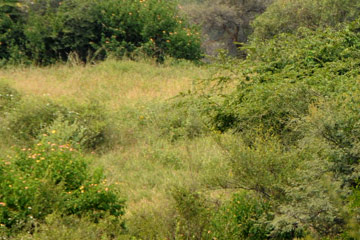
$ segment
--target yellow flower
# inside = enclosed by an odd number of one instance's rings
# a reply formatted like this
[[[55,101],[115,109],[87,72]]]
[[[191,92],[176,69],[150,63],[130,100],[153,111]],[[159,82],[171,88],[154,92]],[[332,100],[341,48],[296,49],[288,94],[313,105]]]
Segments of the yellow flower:
[[[54,134],[56,133],[56,130],[52,130],[51,133]]]

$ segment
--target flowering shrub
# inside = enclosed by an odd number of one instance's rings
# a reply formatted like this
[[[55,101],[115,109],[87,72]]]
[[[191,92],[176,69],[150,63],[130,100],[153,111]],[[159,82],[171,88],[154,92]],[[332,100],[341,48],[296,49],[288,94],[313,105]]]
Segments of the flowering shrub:
[[[166,55],[176,58],[180,58],[192,60],[197,60],[201,58],[200,37],[195,28],[189,25],[184,18],[179,15],[177,6],[173,1],[157,0],[143,0],[139,1],[129,0],[108,0],[104,1],[86,0],[43,0],[30,3],[24,3],[26,7],[16,9],[24,14],[22,26],[23,32],[21,47],[26,49],[18,50],[18,54],[24,54],[35,63],[44,65],[53,63],[57,61],[64,61],[68,60],[69,55],[85,62],[103,59],[110,55],[121,57],[125,55],[131,56],[142,53],[162,61]],[[7,41],[5,34],[3,39]],[[0,33],[0,42],[2,38]],[[0,59],[2,55],[0,50]]]
[[[46,98],[26,98],[19,102],[6,117],[4,125],[7,127],[10,136],[13,136],[16,140],[31,144],[35,139],[39,139],[39,136],[49,130],[62,129],[63,131],[59,133],[62,141],[76,143],[80,143],[83,149],[93,149],[104,143],[106,139],[105,133],[109,124],[106,118],[106,112],[102,106],[97,103],[82,104],[72,103],[67,105],[56,103]]]
[[[12,233],[19,229],[26,227],[31,227],[31,222],[37,221],[41,221],[49,214],[56,212],[67,215],[87,216],[96,221],[102,218],[106,215],[112,215],[119,218],[124,212],[124,201],[119,199],[113,186],[108,185],[101,171],[90,172],[87,161],[78,149],[68,144],[61,145],[48,141],[49,136],[45,135],[33,148],[25,148],[17,150],[17,154],[13,157],[8,156],[8,158],[0,161],[0,220],[1,228],[6,229],[8,233]]]

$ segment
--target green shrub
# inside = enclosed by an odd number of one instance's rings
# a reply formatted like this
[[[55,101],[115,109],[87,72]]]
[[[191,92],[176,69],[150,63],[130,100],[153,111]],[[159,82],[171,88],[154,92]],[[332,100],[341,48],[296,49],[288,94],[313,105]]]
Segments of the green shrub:
[[[273,4],[269,6],[265,12],[256,19],[252,25],[254,32],[252,35],[252,40],[260,40],[269,39],[281,33],[292,33],[296,32],[298,28],[303,27],[314,29],[321,27],[331,26],[335,28],[339,23],[352,21],[357,18],[360,11],[360,6],[358,1],[354,0],[319,0],[315,1],[309,0],[294,0],[290,1],[286,0],[276,0]]]
[[[52,102],[45,99],[29,98],[27,99],[22,99],[22,100],[8,117],[7,119],[8,125],[9,130],[11,135],[18,139],[25,141],[31,141],[35,139],[39,134],[42,128],[49,126],[63,109],[59,106]]]
[[[33,221],[41,221],[49,214],[56,212],[66,215],[87,216],[95,222],[109,214],[119,218],[124,212],[124,201],[119,199],[112,186],[107,185],[101,170],[91,172],[88,165],[88,160],[84,158],[77,148],[65,143],[61,145],[50,142],[51,137],[45,136],[32,148],[27,148],[19,149],[16,155],[7,159],[1,160],[0,165],[0,223],[3,228],[4,226],[9,234],[14,233],[26,227],[33,228],[27,224]]]
[[[175,208],[177,213],[176,222],[176,236],[180,239],[207,239],[210,221],[210,216],[209,205],[205,197],[201,193],[193,191],[189,189],[181,187],[177,187],[172,191],[172,195],[175,201]]]
[[[216,130],[225,131],[229,129],[245,133],[259,128],[266,129],[282,138],[285,143],[292,144],[301,137],[301,131],[298,124],[308,113],[309,106],[323,99],[340,95],[354,88],[357,83],[356,77],[359,73],[359,48],[360,36],[358,32],[359,26],[359,20],[347,25],[341,32],[330,29],[313,31],[306,29],[301,29],[295,34],[284,34],[263,43],[252,43],[247,47],[249,55],[247,60],[242,62],[224,59],[220,60],[216,66],[218,70],[207,85],[221,87],[210,93],[203,94],[203,101],[202,110],[208,120],[209,127]],[[232,90],[228,90],[228,86],[237,86]]]
[[[169,100],[166,104],[152,104],[151,108],[146,111],[144,115],[139,116],[140,120],[140,124],[150,127],[154,127],[161,137],[165,137],[173,142],[180,139],[192,139],[204,135],[207,130],[199,113],[198,108],[198,101],[190,97],[188,98],[182,98]]]
[[[360,194],[359,185],[357,185],[357,186],[353,188],[353,191],[349,198],[349,211],[348,222],[347,231],[345,231],[344,235],[344,239],[355,239],[359,238],[360,234],[359,223],[359,217],[360,211],[359,213],[360,207]]]
[[[229,162],[231,167],[228,179],[229,179],[228,187],[250,190],[262,195],[264,198],[275,199],[281,202],[285,195],[284,188],[290,181],[297,167],[304,159],[298,155],[296,151],[289,151],[283,146],[279,140],[273,137],[259,135],[249,144],[244,141],[240,136],[234,137],[230,135],[224,137],[219,140],[219,145],[223,148],[226,153],[226,157]]]
[[[7,117],[6,119],[10,134],[16,139],[30,143],[41,135],[49,132],[55,130],[63,135],[57,137],[63,140],[80,143],[84,149],[93,149],[104,143],[106,139],[105,134],[107,126],[106,114],[103,108],[98,103],[94,102],[83,104],[71,103],[59,104],[44,98],[28,98],[22,100]],[[65,137],[65,132],[61,132],[63,126],[65,131],[69,131]]]
[[[318,239],[323,237],[336,238],[346,229],[348,196],[359,181],[359,170],[358,107],[359,103],[358,92],[360,27],[358,20],[342,26],[342,30],[335,30],[331,28],[312,30],[300,27],[295,34],[282,34],[264,42],[252,42],[247,47],[249,55],[245,61],[226,59],[222,54],[214,66],[218,69],[210,80],[205,82],[205,91],[200,93],[199,106],[210,128],[227,134],[217,134],[218,142],[224,151],[224,158],[228,160],[230,169],[226,182],[221,176],[223,187],[251,190],[260,194],[271,203],[273,218],[269,222],[268,237],[276,239],[289,239],[308,236]]]
[[[258,199],[246,193],[242,193],[240,194],[234,194],[230,202],[223,204],[218,211],[214,211],[214,216],[211,217],[211,224],[212,224],[210,232],[211,239],[252,239],[267,239],[271,229],[268,222],[272,217],[266,212],[270,211],[270,204],[264,200]]]
[[[140,207],[139,206],[133,211],[131,216],[126,219],[126,225],[128,230],[129,237],[124,239],[172,239],[175,235],[176,229],[176,225],[175,212],[171,205],[168,201],[162,200],[155,203],[151,203],[147,202]]]
[[[355,187],[360,177],[359,171],[360,153],[360,144],[359,133],[360,129],[359,114],[357,107],[359,103],[358,91],[350,91],[346,94],[342,94],[332,101],[329,101],[316,108],[313,108],[305,126],[309,128],[313,135],[318,137],[328,145],[331,150],[328,157],[330,162],[333,164],[332,169],[336,177],[342,180],[344,185]]]
[[[152,0],[141,1],[125,0],[120,2],[115,0],[97,1],[73,0],[59,1],[43,0],[30,7],[29,16],[24,28],[24,32],[27,42],[27,53],[32,60],[39,64],[49,64],[61,60],[66,61],[71,53],[84,62],[103,59],[107,56],[112,55],[119,57],[135,52],[142,52],[161,61],[168,55],[175,58],[182,58],[192,60],[198,60],[201,56],[200,41],[195,28],[186,23],[186,20],[178,15],[176,6],[173,2]]]
[[[4,82],[0,80],[0,116],[7,112],[11,111],[15,106],[15,105],[20,99],[20,95],[17,90],[14,89]]]
[[[25,21],[24,12],[22,8],[22,3],[19,1],[9,0],[5,0],[0,3],[0,66],[1,66],[8,62],[13,63],[20,63],[25,60],[26,62],[26,57],[24,49],[25,45],[23,30]]]

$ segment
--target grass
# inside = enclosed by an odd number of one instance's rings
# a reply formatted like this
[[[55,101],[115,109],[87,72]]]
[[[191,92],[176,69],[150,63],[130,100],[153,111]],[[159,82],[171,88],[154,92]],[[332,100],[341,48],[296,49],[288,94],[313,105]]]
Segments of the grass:
[[[25,94],[36,95],[44,95],[54,99],[62,97],[70,97],[81,101],[88,98],[93,98],[103,102],[109,107],[116,109],[120,107],[127,106],[139,102],[145,102],[157,99],[164,99],[172,97],[190,88],[194,80],[206,76],[207,72],[206,70],[188,63],[174,66],[169,65],[159,66],[150,61],[136,62],[125,60],[120,62],[115,60],[110,60],[94,65],[79,66],[58,65],[42,68],[35,67],[17,68],[12,68],[5,70],[0,70],[0,77],[11,82],[14,87]]]
[[[109,182],[118,186],[121,193],[127,200],[127,206],[125,218],[130,234],[142,237],[154,235],[155,240],[169,235],[170,224],[173,219],[167,219],[173,217],[171,190],[174,186],[193,186],[199,189],[205,189],[211,180],[208,176],[214,175],[214,164],[221,166],[221,150],[214,143],[214,139],[210,136],[189,139],[185,138],[173,141],[170,135],[171,131],[163,131],[162,126],[159,121],[166,125],[168,115],[161,114],[162,108],[173,97],[192,88],[195,80],[206,77],[209,73],[206,68],[193,65],[189,63],[157,65],[152,62],[147,61],[140,62],[108,60],[96,65],[79,66],[57,65],[44,68],[34,67],[1,69],[0,74],[0,79],[3,79],[25,96],[46,96],[55,101],[62,101],[73,100],[84,103],[90,99],[96,99],[108,110],[114,129],[114,133],[109,133],[115,140],[110,142],[111,146],[105,151],[93,153],[94,165],[103,167]],[[177,118],[182,112],[170,112],[172,118]],[[5,145],[1,142],[0,147],[6,149]],[[222,169],[217,166],[216,171]]]

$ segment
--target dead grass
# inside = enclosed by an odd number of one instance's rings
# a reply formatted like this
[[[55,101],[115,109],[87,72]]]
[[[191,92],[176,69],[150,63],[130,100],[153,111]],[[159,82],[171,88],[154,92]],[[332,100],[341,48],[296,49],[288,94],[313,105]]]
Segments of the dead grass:
[[[121,61],[109,60],[96,65],[78,66],[73,67],[64,65],[59,65],[43,68],[34,67],[0,70],[0,78],[10,81],[15,88],[27,95],[35,95],[48,96],[55,99],[63,97],[71,97],[80,101],[90,98],[99,100],[106,103],[110,108],[116,108],[128,104],[141,101],[148,101],[156,99],[164,99],[172,97],[190,88],[194,80],[205,76],[208,73],[203,69],[190,64],[183,66],[158,66],[151,62],[135,62],[127,60]]]

